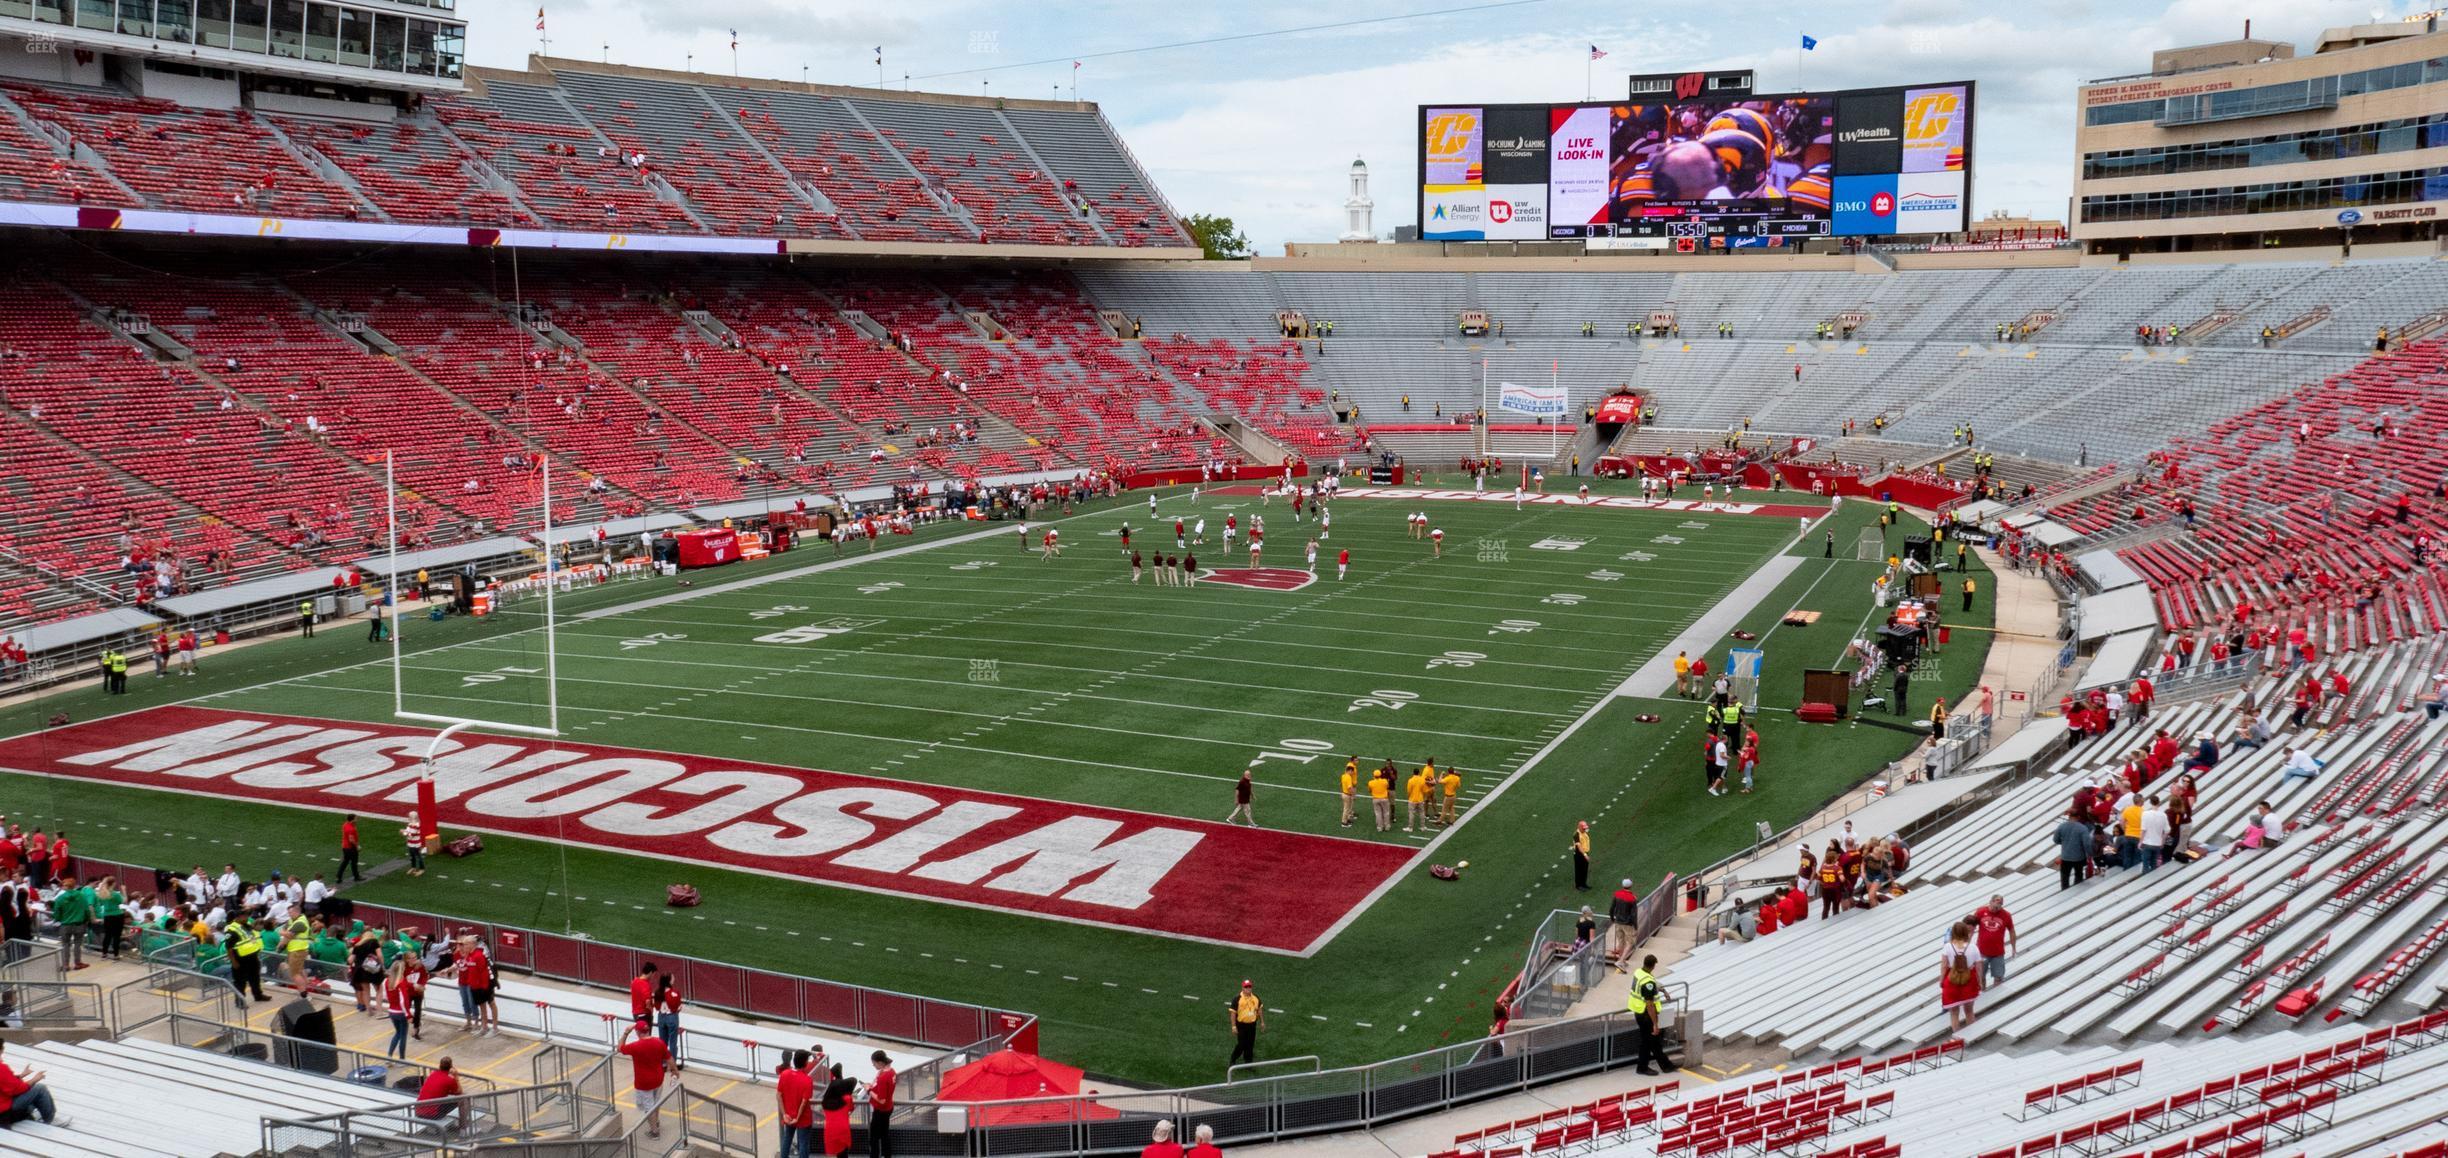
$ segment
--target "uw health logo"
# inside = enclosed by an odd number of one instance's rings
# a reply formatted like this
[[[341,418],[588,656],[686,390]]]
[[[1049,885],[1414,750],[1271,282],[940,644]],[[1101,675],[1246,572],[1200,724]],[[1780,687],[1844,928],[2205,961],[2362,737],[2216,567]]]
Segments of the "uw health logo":
[[[1235,569],[1203,569],[1197,577],[1197,581],[1242,586],[1256,589],[1280,592],[1296,591],[1316,582],[1317,576],[1309,571],[1293,568],[1261,568]]]

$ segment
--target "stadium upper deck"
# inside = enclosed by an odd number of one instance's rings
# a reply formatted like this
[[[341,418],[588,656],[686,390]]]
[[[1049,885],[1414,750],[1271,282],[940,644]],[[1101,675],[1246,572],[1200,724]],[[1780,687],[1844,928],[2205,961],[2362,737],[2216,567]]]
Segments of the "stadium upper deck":
[[[220,94],[229,107],[195,107],[111,87],[0,79],[0,202],[359,222],[742,238],[1183,250],[1192,243],[1095,105],[895,93],[644,70],[536,57],[525,74],[471,69],[466,93],[368,104],[239,92]]]

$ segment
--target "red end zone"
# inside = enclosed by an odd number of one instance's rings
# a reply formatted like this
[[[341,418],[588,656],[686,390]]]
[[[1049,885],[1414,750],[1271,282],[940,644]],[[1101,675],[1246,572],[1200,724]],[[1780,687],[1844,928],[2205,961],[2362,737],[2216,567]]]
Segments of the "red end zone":
[[[584,744],[484,737],[448,741],[434,765],[442,825],[606,848],[684,863],[707,863],[824,884],[1285,953],[1304,953],[1412,856],[1399,847],[828,772]],[[61,776],[330,810],[403,817],[414,805],[422,755],[432,732],[386,725],[171,706],[0,741],[0,771]]]

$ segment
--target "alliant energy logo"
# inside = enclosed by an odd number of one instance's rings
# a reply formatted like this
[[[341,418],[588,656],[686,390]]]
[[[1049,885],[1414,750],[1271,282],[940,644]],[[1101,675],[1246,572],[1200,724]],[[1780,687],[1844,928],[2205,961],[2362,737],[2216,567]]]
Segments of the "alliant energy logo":
[[[1312,951],[1338,921],[1411,858],[1399,847],[828,772],[565,742],[463,737],[444,743],[434,767],[441,825],[721,866],[854,889],[1285,953]],[[429,732],[388,725],[171,707],[0,741],[0,771],[72,777],[213,796],[401,818],[414,804]]]

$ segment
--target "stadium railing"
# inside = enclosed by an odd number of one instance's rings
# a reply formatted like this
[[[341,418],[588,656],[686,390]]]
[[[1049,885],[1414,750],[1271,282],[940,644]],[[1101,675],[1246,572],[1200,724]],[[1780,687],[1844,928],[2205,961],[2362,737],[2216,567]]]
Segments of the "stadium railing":
[[[1597,936],[1589,945],[1572,945],[1578,914],[1575,910],[1555,910],[1534,930],[1525,964],[1510,991],[1509,1014],[1515,1018],[1541,1018],[1562,1015],[1603,978],[1609,967],[1607,952],[1612,942],[1612,928],[1603,916]],[[1636,949],[1673,918],[1677,877],[1670,873],[1638,902],[1634,942],[1631,948]]]
[[[110,1032],[111,1024],[106,994],[100,984],[56,981],[16,980],[0,982],[0,1028],[15,1030]]]
[[[353,915],[370,926],[413,927],[434,935],[466,933],[480,937],[503,970],[607,991],[626,998],[628,984],[647,960],[670,972],[694,1005],[862,1037],[950,1050],[1012,1047],[1035,1053],[1037,1022],[1035,1015],[753,968],[535,930],[358,901]],[[772,1074],[786,1046],[690,1026],[682,1037],[682,1061],[754,1078]],[[627,1020],[592,1010],[557,1008],[545,1002],[539,1015],[547,1039],[607,1049],[618,1044]],[[107,868],[125,879],[150,879],[153,869],[79,857],[88,873]],[[450,1021],[460,1016],[449,1002],[430,1003],[425,1015]]]
[[[165,1020],[171,1044],[291,1070],[329,1076],[361,1085],[384,1088],[412,1094],[420,1089],[431,1068],[414,1062],[251,1028],[243,1024],[227,1024],[184,1014],[170,1014]],[[488,1093],[498,1088],[495,1082],[470,1073],[459,1074],[462,1087],[473,1093]]]
[[[1146,1145],[1157,1120],[1174,1121],[1178,1137],[1192,1136],[1199,1125],[1211,1126],[1218,1146],[1254,1145],[1308,1135],[1366,1128],[1521,1091],[1564,1078],[1634,1065],[1637,1031],[1631,1014],[1614,1012],[1534,1026],[1361,1066],[1264,1077],[1196,1088],[1121,1094],[1086,1094],[986,1103],[904,1102],[895,1133],[936,1137],[970,1155],[1027,1158],[1133,1151]]]
[[[618,1155],[643,1152],[619,1147],[617,1136],[606,1138],[605,1124],[617,1119],[619,1085],[613,1065],[620,1055],[607,1053],[563,1081],[503,1088],[475,1088],[466,1074],[460,1075],[463,1093],[440,1104],[411,1103],[382,1109],[349,1111],[294,1119],[265,1118],[262,1124],[263,1153],[311,1153],[337,1158],[405,1158],[416,1155],[464,1154],[498,1149],[486,1140],[514,1139],[521,1154],[533,1147],[550,1147],[553,1153]],[[463,1106],[472,1123],[466,1131],[455,1129]],[[332,1049],[312,1043],[297,1043],[310,1048]],[[418,1109],[441,1111],[429,1117]]]

